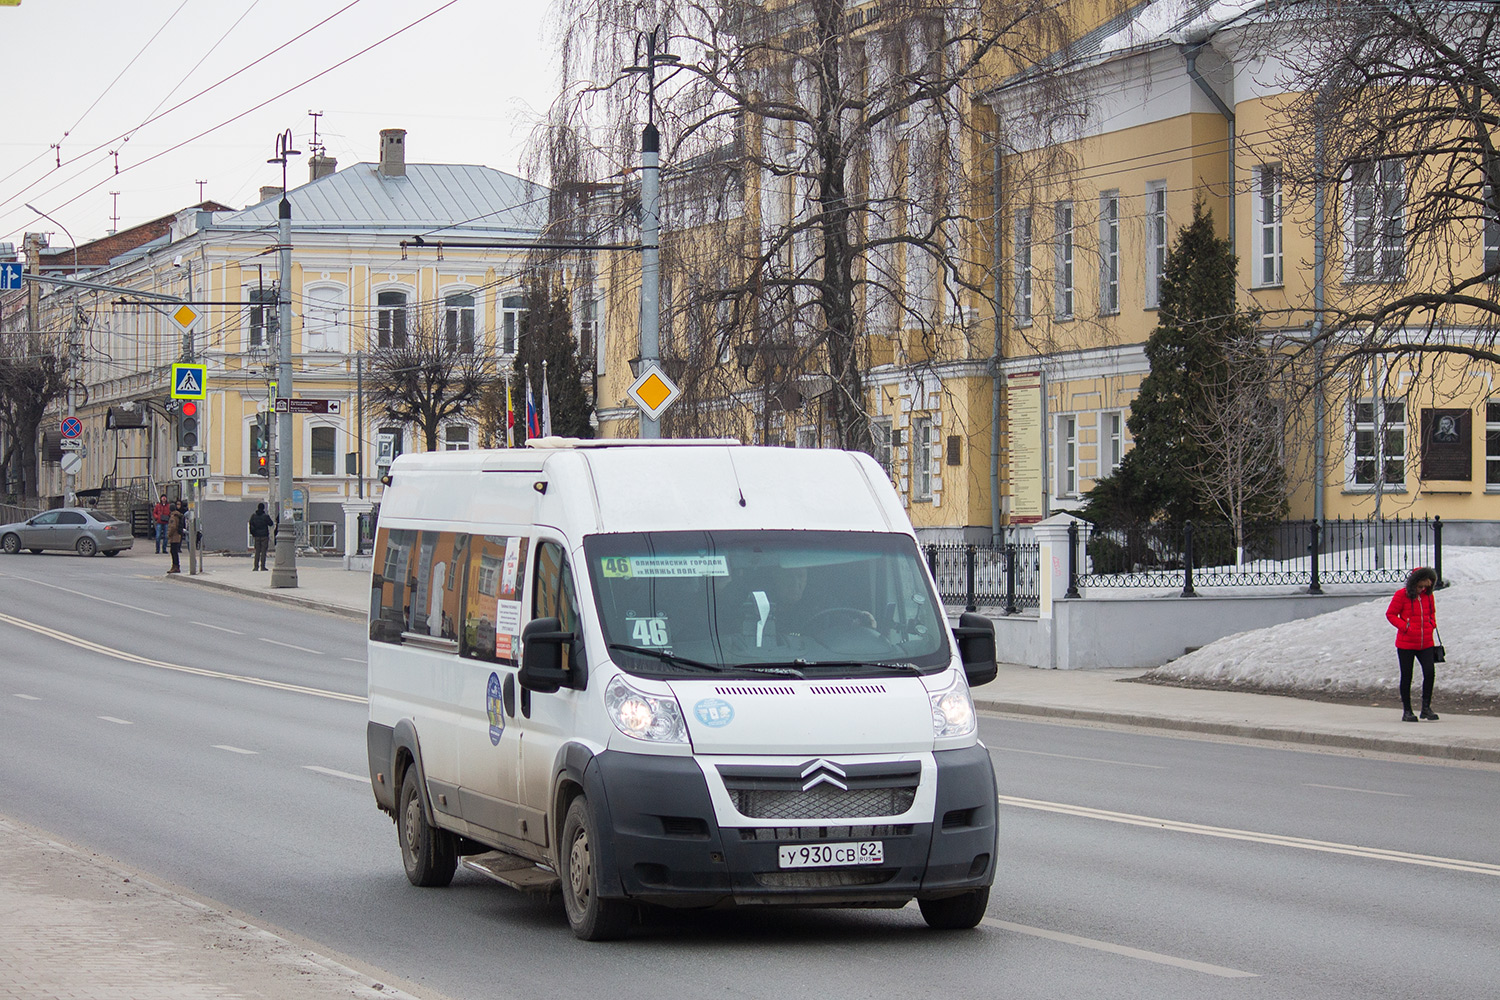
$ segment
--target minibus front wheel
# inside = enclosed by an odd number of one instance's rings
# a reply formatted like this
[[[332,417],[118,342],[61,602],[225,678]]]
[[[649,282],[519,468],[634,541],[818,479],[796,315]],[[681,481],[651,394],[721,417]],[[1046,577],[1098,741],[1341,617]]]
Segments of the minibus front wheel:
[[[407,768],[402,784],[396,816],[398,837],[406,875],[412,884],[421,887],[442,887],[451,883],[457,864],[457,847],[454,835],[430,823],[423,806],[418,768],[413,764]]]
[[[966,930],[977,926],[983,918],[987,910],[990,892],[989,886],[966,891],[956,895],[935,899],[918,899],[919,908],[925,921],[931,928],[945,930]]]
[[[564,821],[559,853],[561,885],[566,913],[575,936],[588,941],[612,940],[624,936],[631,916],[629,904],[622,900],[601,898],[599,869],[595,855],[599,839],[585,796],[579,794],[570,804]]]

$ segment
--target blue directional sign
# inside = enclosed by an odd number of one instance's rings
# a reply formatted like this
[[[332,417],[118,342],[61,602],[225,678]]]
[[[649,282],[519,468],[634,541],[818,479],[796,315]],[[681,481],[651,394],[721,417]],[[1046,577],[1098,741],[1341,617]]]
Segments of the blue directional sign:
[[[206,365],[180,363],[172,365],[172,386],[171,397],[175,399],[206,399]]]
[[[22,289],[22,281],[23,265],[19,262],[0,262],[0,291],[17,290]]]

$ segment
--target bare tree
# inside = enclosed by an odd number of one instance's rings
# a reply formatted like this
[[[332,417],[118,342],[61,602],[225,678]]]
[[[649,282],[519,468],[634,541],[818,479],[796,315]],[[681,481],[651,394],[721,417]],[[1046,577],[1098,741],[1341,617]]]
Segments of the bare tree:
[[[414,425],[424,438],[427,450],[437,450],[441,428],[480,400],[486,388],[496,380],[496,365],[475,337],[474,330],[447,324],[438,306],[417,305],[404,315],[403,321],[393,324],[391,345],[370,352],[367,373],[369,399],[395,422]]]
[[[667,425],[668,433],[745,433],[742,403],[758,409],[764,430],[775,412],[808,397],[819,398],[833,445],[871,449],[866,374],[875,363],[917,364],[965,355],[991,287],[989,178],[968,173],[975,164],[987,171],[985,112],[975,100],[1021,66],[1037,67],[1066,40],[1054,0],[894,0],[873,5],[833,0],[765,4],[743,0],[566,0],[561,4],[563,95],[538,143],[536,161],[557,190],[603,181],[635,164],[638,130],[648,117],[638,75],[621,68],[640,65],[639,32],[663,25],[674,61],[657,67],[654,116],[663,137],[663,192],[664,356],[686,391]],[[628,180],[611,203],[622,210],[570,228],[592,232],[634,225],[637,193]],[[617,264],[618,293],[633,297],[635,287]]]
[[[1500,363],[1500,295],[1500,158],[1495,149],[1500,120],[1500,4],[1462,0],[1289,0],[1273,6],[1265,42],[1280,50],[1288,72],[1287,87],[1298,94],[1279,119],[1277,138],[1287,179],[1310,205],[1321,187],[1327,202],[1328,279],[1333,290],[1314,336],[1296,338],[1303,354],[1319,353],[1318,379],[1343,378],[1375,358],[1401,359],[1421,372],[1425,361],[1449,357]]]
[[[8,481],[9,492],[21,497],[37,495],[38,436],[46,409],[66,394],[70,370],[69,361],[62,351],[63,335],[33,334],[0,337],[0,424],[5,432],[0,447],[0,467]]]

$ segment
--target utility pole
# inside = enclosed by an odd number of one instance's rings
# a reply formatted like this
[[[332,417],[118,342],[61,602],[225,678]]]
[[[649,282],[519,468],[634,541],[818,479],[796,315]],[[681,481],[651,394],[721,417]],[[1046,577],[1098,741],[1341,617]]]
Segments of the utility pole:
[[[646,74],[648,119],[642,134],[642,192],[641,215],[642,279],[639,352],[639,371],[645,371],[659,362],[659,287],[660,281],[659,224],[660,201],[659,194],[659,133],[654,123],[655,87],[655,66],[676,63],[679,58],[665,51],[666,35],[659,24],[652,32],[638,34],[635,49],[635,65],[626,68],[626,72],[637,72]],[[655,439],[660,437],[659,422],[642,413],[639,419],[639,438]]]
[[[293,149],[292,133],[290,128],[277,137],[275,156],[266,162],[281,165],[283,175],[282,196],[279,206],[278,357],[277,400],[291,400],[293,392],[293,376],[291,346],[291,282],[292,256],[291,235],[292,209],[287,193],[287,165],[291,156],[300,155],[300,151]],[[277,432],[278,502],[276,516],[275,551],[270,584],[272,588],[294,588],[298,586],[296,567],[296,528],[293,519],[292,491],[293,483],[293,415],[288,404],[278,415]]]

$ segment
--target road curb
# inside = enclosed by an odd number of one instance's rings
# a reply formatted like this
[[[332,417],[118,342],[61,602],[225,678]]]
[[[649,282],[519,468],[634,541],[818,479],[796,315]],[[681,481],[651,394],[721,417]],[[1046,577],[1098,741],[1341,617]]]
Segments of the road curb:
[[[1433,744],[1390,737],[1333,733],[1255,724],[1235,723],[1011,702],[975,700],[977,710],[1007,714],[1056,718],[1134,727],[1199,733],[1273,742],[1296,743],[1335,748],[1367,750],[1393,754],[1500,764],[1500,748],[1471,746],[1463,744]]]
[[[193,575],[184,573],[171,575],[167,578],[180,583],[188,583],[239,595],[331,614],[355,621],[366,621],[366,612],[291,594],[253,590],[204,578],[203,574]]]

